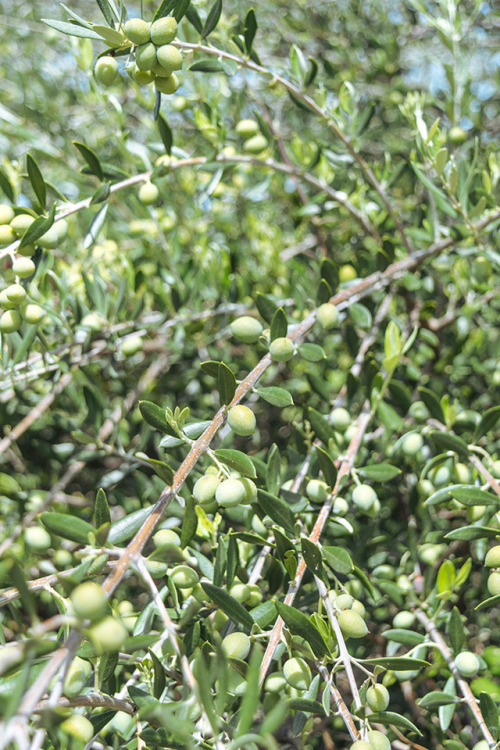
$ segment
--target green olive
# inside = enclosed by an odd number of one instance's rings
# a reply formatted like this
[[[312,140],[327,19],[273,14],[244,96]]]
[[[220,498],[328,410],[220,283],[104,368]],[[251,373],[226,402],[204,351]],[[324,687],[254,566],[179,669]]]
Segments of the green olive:
[[[344,264],[339,269],[339,280],[342,284],[353,280],[357,278],[357,273],[353,266],[349,264]]]
[[[331,303],[324,303],[317,309],[316,318],[324,330],[329,330],[336,326],[338,322],[338,311],[335,305]]]
[[[500,568],[500,545],[496,545],[491,548],[488,551],[485,558],[484,563],[486,567]]]
[[[92,667],[89,662],[77,656],[75,656],[67,672],[64,680],[63,693],[69,698],[74,698],[80,694],[87,680],[92,672]]]
[[[179,87],[180,83],[174,72],[166,78],[156,77],[154,83],[156,89],[161,93],[166,95],[170,95],[176,92]]]
[[[9,224],[0,224],[0,247],[4,247],[9,245],[15,241],[16,237],[15,232]]]
[[[381,684],[371,685],[367,690],[366,697],[368,706],[375,712],[385,711],[389,704],[390,697],[387,688]]]
[[[141,45],[150,41],[150,32],[151,24],[140,18],[130,18],[124,25],[124,32],[128,40],[132,42],[135,45]]]
[[[364,484],[360,484],[354,488],[352,495],[352,499],[355,505],[361,510],[366,511],[372,507],[377,497],[377,495],[371,486]]]
[[[311,479],[308,483],[306,487],[306,493],[308,498],[313,502],[324,502],[328,494],[328,485],[324,482],[320,480],[315,479]]]
[[[347,638],[363,638],[368,632],[368,628],[363,618],[357,613],[351,610],[343,610],[338,615],[338,619],[343,635]]]
[[[246,489],[242,482],[238,479],[232,479],[230,478],[219,484],[216,490],[215,497],[219,505],[223,507],[232,507],[243,503],[246,499]]]
[[[142,71],[149,71],[153,68],[157,61],[156,48],[152,43],[148,42],[140,45],[135,51],[135,61],[138,69]]]
[[[96,733],[92,723],[87,718],[80,714],[73,714],[63,721],[60,725],[61,730],[65,733],[84,743],[88,743]]]
[[[118,651],[123,645],[128,635],[126,628],[119,620],[111,616],[107,616],[92,626],[88,631],[88,635],[95,650],[98,655],[111,651]]]
[[[150,182],[146,182],[140,186],[138,196],[140,201],[145,205],[152,205],[156,203],[159,197],[160,193],[159,189],[154,183]]]
[[[500,595],[500,572],[495,572],[490,573],[487,582],[487,586],[489,593],[493,596]],[[1,326],[1,319],[0,320],[0,328]]]
[[[110,86],[116,78],[118,73],[118,64],[115,58],[109,55],[105,55],[97,60],[95,67],[95,76],[97,81],[104,86]]]
[[[249,636],[240,632],[233,632],[225,637],[222,642],[222,648],[228,657],[244,660],[249,654],[251,644]]]
[[[157,63],[170,73],[181,69],[182,65],[182,55],[178,48],[168,43],[157,48],[156,53]]]
[[[244,119],[239,121],[236,125],[235,130],[237,134],[246,139],[256,135],[259,133],[259,126],[257,122],[251,119]]]
[[[216,491],[221,481],[219,476],[212,474],[206,474],[196,481],[193,490],[194,497],[202,504],[209,503],[214,499]]]
[[[283,337],[278,337],[271,342],[269,349],[269,351],[272,361],[283,362],[289,361],[293,356],[295,351],[293,342],[289,338]]]
[[[18,237],[21,237],[29,227],[35,221],[34,217],[28,214],[18,214],[11,220],[10,225]]]
[[[14,210],[10,205],[1,203],[0,206],[0,225],[6,225],[10,223],[15,216]]]
[[[177,31],[177,22],[175,18],[171,16],[167,16],[154,21],[151,25],[150,32],[151,40],[155,45],[160,46],[168,44],[174,39]]]
[[[0,332],[7,334],[15,332],[21,327],[22,323],[22,318],[20,314],[17,310],[6,310],[0,317]]]
[[[470,677],[476,675],[479,669],[480,665],[479,659],[475,653],[468,651],[464,651],[455,656],[455,667],[462,676]]]
[[[232,333],[236,338],[245,343],[253,343],[257,341],[263,330],[261,323],[256,319],[249,316],[242,316],[231,322],[231,329]]]
[[[178,589],[187,589],[191,588],[197,584],[199,580],[199,576],[193,569],[186,565],[179,565],[174,567],[170,573],[170,579]]]
[[[28,278],[33,275],[36,269],[34,262],[29,258],[20,256],[22,257],[16,257],[12,265],[12,270],[15,275],[21,278]]]
[[[283,667],[283,674],[288,684],[298,690],[305,690],[309,687],[311,680],[311,672],[309,667],[305,660],[299,657],[300,658],[292,658],[286,661]]]
[[[16,306],[20,305],[24,300],[26,296],[26,290],[22,285],[15,283],[6,288],[5,294],[10,303]]]
[[[368,732],[368,740],[372,749],[373,750],[391,750],[391,744],[389,740],[386,735],[379,731],[373,730]]]
[[[233,432],[238,435],[243,436],[249,436],[255,433],[256,425],[256,419],[252,410],[244,405],[237,405],[229,409],[227,416],[227,422]]]
[[[88,619],[93,622],[102,618],[106,612],[107,608],[107,598],[103,589],[98,583],[92,582],[84,582],[76,587],[71,594],[71,601],[73,609],[76,615],[82,619]]]
[[[258,155],[267,149],[268,145],[268,141],[263,134],[257,134],[250,138],[245,141],[243,145],[243,149],[246,153],[254,155]]]

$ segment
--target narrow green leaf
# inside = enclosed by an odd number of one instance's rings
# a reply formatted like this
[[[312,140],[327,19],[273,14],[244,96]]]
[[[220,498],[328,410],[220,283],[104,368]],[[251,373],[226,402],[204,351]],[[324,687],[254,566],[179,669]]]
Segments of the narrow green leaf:
[[[444,732],[449,728],[455,711],[455,704],[449,704],[451,705],[439,707],[438,714],[440,727]],[[456,695],[456,685],[454,677],[452,675],[447,681],[443,689],[443,693],[453,697],[453,699]]]
[[[45,512],[40,515],[40,520],[47,530],[61,537],[78,543],[85,544],[89,544],[89,534],[93,534],[95,530],[93,526],[84,520],[68,514],[53,512]]]
[[[441,706],[454,705],[460,700],[455,696],[449,695],[441,691],[432,691],[417,702],[419,706],[427,709],[440,707]]]
[[[274,386],[267,387],[263,387],[256,390],[259,396],[272,405],[281,408],[294,404],[292,397],[288,391],[282,388]]]
[[[257,23],[255,13],[253,9],[250,9],[246,16],[243,33],[247,54],[250,54],[257,29]]]
[[[462,439],[454,435],[439,431],[435,431],[429,434],[432,441],[439,450],[445,451],[449,450],[453,451],[463,458],[466,459],[469,453],[467,445]]]
[[[453,486],[449,488],[450,495],[464,505],[469,506],[481,506],[500,505],[500,499],[494,496],[485,490],[472,486]]]
[[[419,659],[404,657],[380,657],[361,660],[363,664],[382,667],[386,669],[401,671],[409,671],[421,669],[430,666],[429,662]]]
[[[325,714],[324,709],[322,704],[314,700],[297,698],[295,699],[290,699],[286,702],[289,709],[304,711],[304,712],[317,714],[322,716]]]
[[[18,250],[20,250],[33,243],[45,234],[50,228],[54,222],[56,206],[54,203],[47,217],[39,216],[27,229],[21,238]]]
[[[95,192],[90,202],[90,205],[96,205],[107,200],[110,194],[111,183],[108,181],[99,187]]]
[[[328,422],[325,416],[310,406],[307,411],[307,418],[311,425],[312,429],[318,438],[327,446],[331,438],[333,438],[333,427]]]
[[[433,417],[442,423],[446,422],[445,420],[441,405],[438,399],[434,393],[430,390],[424,387],[419,387],[418,390],[420,394],[421,400],[423,401],[431,415]]]
[[[315,575],[320,575],[322,567],[322,553],[319,547],[306,537],[301,539],[302,553],[306,564],[309,570]]]
[[[189,70],[195,72],[202,72],[209,73],[220,72],[224,71],[224,65],[220,61],[212,59],[207,59],[196,62],[189,67]]]
[[[226,583],[229,588],[232,585],[239,565],[239,551],[236,535],[230,535],[228,540],[227,549]]]
[[[258,503],[264,514],[268,515],[280,526],[293,536],[294,528],[295,519],[289,505],[281,498],[259,489],[258,492]]]
[[[402,628],[384,630],[381,635],[391,641],[411,647],[419,645],[425,641],[425,636],[410,630]]]
[[[175,473],[171,466],[166,462],[150,458],[144,452],[139,452],[135,454],[137,458],[147,462],[167,486],[171,485],[173,481]]]
[[[98,25],[92,25],[92,29],[104,40],[109,47],[113,48],[120,47],[125,44],[125,40],[123,35],[118,31],[108,26]]]
[[[153,403],[148,401],[139,401],[139,408],[143,418],[150,426],[159,431],[178,438],[177,434],[166,420],[165,411],[166,410]]]
[[[181,549],[185,549],[189,544],[195,535],[198,523],[198,517],[195,510],[196,504],[193,496],[189,496],[186,501],[184,511],[181,535]]]
[[[298,346],[298,351],[301,357],[307,361],[314,362],[318,362],[326,359],[326,355],[322,347],[316,344],[310,343],[304,343]]]
[[[476,427],[474,438],[475,440],[479,440],[483,436],[485,435],[493,428],[500,417],[500,404],[487,410],[483,415],[480,421]]]
[[[277,600],[275,604],[279,614],[292,634],[302,637],[311,647],[314,653],[320,658],[324,656],[328,655],[328,649],[321,635],[308,616],[297,609]]]
[[[399,714],[392,712],[387,711],[383,712],[375,712],[370,715],[370,722],[375,724],[379,723],[385,726],[391,726],[391,725],[403,728],[408,731],[412,731],[421,736],[422,734],[419,730],[410,720]]]
[[[190,6],[191,0],[177,0],[173,14],[177,22],[179,23],[187,12]]]
[[[445,539],[451,540],[470,541],[485,538],[485,539],[492,538],[490,539],[500,536],[500,530],[488,527],[471,525],[455,529],[445,535]]]
[[[44,24],[62,33],[82,38],[87,38],[101,40],[101,37],[95,32],[80,25],[80,24],[49,19],[41,19]]]
[[[200,35],[203,29],[203,24],[199,15],[194,5],[191,3],[188,8],[186,12],[186,17],[189,22],[195,29]]]
[[[153,678],[152,693],[155,698],[159,700],[166,686],[166,682],[165,671],[162,664],[154,652],[149,648],[148,653],[149,657],[152,661],[153,665]]]
[[[318,462],[326,482],[332,489],[335,486],[338,472],[332,457],[324,448],[318,445],[316,448],[316,453],[318,457]]]
[[[370,328],[372,324],[372,317],[370,311],[363,305],[359,303],[352,303],[349,308],[349,314],[355,326],[365,329]]]
[[[219,538],[215,558],[215,563],[213,569],[213,583],[216,587],[220,588],[222,585],[226,568],[227,556],[226,544],[223,538]]]
[[[236,381],[233,371],[224,363],[220,361],[218,369],[218,388],[221,404],[229,404],[234,396],[236,388]]]
[[[101,488],[97,491],[94,507],[94,523],[97,529],[103,524],[112,522],[111,521],[109,506],[106,495],[103,489]]]
[[[367,479],[378,482],[390,481],[401,473],[400,469],[390,464],[384,463],[379,464],[370,464],[358,469],[357,470],[360,475]]]
[[[95,0],[102,13],[108,25],[114,29],[115,21],[115,17],[111,7],[108,0]]]
[[[259,703],[259,671],[262,659],[262,654],[259,646],[254,646],[250,659],[249,667],[246,676],[246,689],[243,696],[239,712],[239,721],[235,736],[236,738],[241,737],[248,733],[254,722]],[[241,747],[249,747],[246,744]]]
[[[87,163],[91,174],[95,176],[100,180],[104,180],[104,176],[101,164],[95,152],[84,144],[73,140],[73,143]]]
[[[217,458],[229,468],[239,472],[245,476],[252,478],[256,477],[255,467],[250,458],[244,453],[235,449],[216,449],[214,452]]]
[[[224,613],[236,623],[240,623],[250,629],[254,623],[253,619],[248,611],[237,601],[224,590],[209,583],[202,581],[201,585],[205,592]]]
[[[270,325],[273,317],[277,309],[277,305],[268,297],[260,293],[258,293],[255,298],[255,303],[261,317]]]
[[[346,575],[353,570],[353,564],[348,552],[344,549],[338,546],[327,545],[322,547],[322,553],[325,560],[332,569],[338,573]]]
[[[176,0],[162,0],[161,4],[156,11],[153,17],[153,21],[168,15],[172,10],[176,4]]]
[[[32,186],[41,208],[45,211],[46,203],[46,186],[41,172],[35,159],[28,153],[26,157],[28,175]]]
[[[266,487],[268,492],[275,494],[278,492],[280,484],[280,467],[281,463],[278,445],[274,444],[270,448],[267,460],[266,479]]]
[[[201,34],[201,40],[205,39],[216,27],[219,21],[222,9],[222,0],[215,0],[215,1],[211,8],[204,26],[203,30]]]
[[[128,515],[116,522],[112,524],[108,537],[108,541],[112,544],[119,545],[133,537],[153,510],[154,506],[142,508]]]
[[[286,337],[288,328],[287,317],[283,309],[284,308],[279,307],[275,312],[272,318],[270,332],[271,342],[277,338]]]
[[[499,736],[499,712],[496,704],[491,695],[486,692],[481,692],[479,698],[480,709],[486,725],[494,740],[498,742]]]
[[[165,118],[160,114],[157,120],[159,133],[162,141],[165,148],[165,152],[170,155],[173,141],[173,137],[171,129],[168,123]]]
[[[0,168],[0,186],[3,191],[9,200],[13,203],[15,203],[15,195],[14,188],[9,178],[4,170]]]

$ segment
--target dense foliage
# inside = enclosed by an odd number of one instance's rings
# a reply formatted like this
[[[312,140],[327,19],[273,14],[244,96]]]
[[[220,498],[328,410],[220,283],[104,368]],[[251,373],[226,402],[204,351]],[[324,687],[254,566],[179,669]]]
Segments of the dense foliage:
[[[227,0],[100,1],[63,4],[2,1],[0,132],[0,425],[0,708],[3,720],[0,748],[156,748],[357,750],[494,748],[500,738],[498,703],[500,699],[500,448],[498,390],[500,384],[499,11],[480,0],[404,0],[244,3]]]

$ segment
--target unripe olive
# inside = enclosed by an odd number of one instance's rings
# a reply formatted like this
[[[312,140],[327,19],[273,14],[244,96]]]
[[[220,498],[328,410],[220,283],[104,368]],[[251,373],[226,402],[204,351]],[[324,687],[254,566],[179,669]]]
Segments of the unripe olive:
[[[377,495],[371,486],[364,484],[360,484],[355,487],[352,493],[352,499],[355,505],[362,510],[366,511],[371,508],[377,498]]]
[[[290,686],[298,690],[305,690],[309,687],[311,680],[311,673],[308,665],[305,660],[299,657],[300,658],[292,658],[286,661],[283,667],[283,675]]]
[[[500,479],[500,460],[495,460],[492,464],[490,468],[491,472],[495,478]]]
[[[351,418],[348,410],[343,407],[338,407],[333,409],[331,413],[331,417],[330,421],[335,430],[340,432],[344,432],[350,426],[351,422]]]
[[[418,550],[421,561],[429,565],[436,563],[440,556],[445,550],[445,546],[440,544],[427,543],[420,546]]]
[[[346,514],[349,510],[349,506],[347,502],[344,498],[339,497],[335,498],[335,499],[332,511],[335,515],[339,515],[342,516]]]
[[[259,127],[257,122],[251,119],[244,119],[239,121],[236,125],[235,129],[237,134],[246,139],[256,135],[259,131]]]
[[[480,665],[479,659],[475,653],[468,651],[464,651],[455,656],[455,665],[458,671],[461,675],[469,677],[473,676],[478,672]]]
[[[393,626],[396,628],[411,628],[415,621],[415,615],[411,612],[401,611],[396,614],[393,619]]]
[[[391,750],[391,744],[389,740],[386,735],[379,731],[373,730],[368,732],[368,740],[372,749],[373,750]]]
[[[73,559],[71,554],[68,550],[60,549],[55,552],[54,557],[54,564],[58,570],[63,570],[72,566]]]
[[[493,567],[497,568],[500,567],[500,545],[496,545],[489,549],[486,555],[484,562],[485,566],[489,567]]]
[[[472,750],[490,750],[490,746],[486,740],[482,740],[478,742],[473,746]]]
[[[158,19],[151,24],[150,33],[151,41],[158,46],[169,44],[175,37],[177,30],[177,22],[175,18],[171,16]]]
[[[318,321],[324,330],[328,330],[332,329],[338,322],[338,311],[335,305],[331,303],[324,303],[318,308],[316,316]]]
[[[20,248],[18,247],[16,252],[20,255],[26,257],[31,257],[35,254],[36,250],[36,246],[33,244],[28,244]]]
[[[364,618],[366,614],[366,610],[365,607],[362,602],[356,599],[355,599],[352,604],[351,609],[362,617]]]
[[[73,714],[63,721],[60,725],[61,730],[65,733],[84,743],[88,743],[91,740],[95,733],[93,725],[87,718],[80,714]]]
[[[150,71],[153,76],[153,81],[156,77],[163,78],[169,78],[173,72],[164,68],[157,62]]]
[[[389,579],[389,580],[394,578],[395,570],[393,566],[388,564],[382,564],[375,567],[372,572],[374,576],[384,579]]]
[[[217,488],[221,482],[220,477],[212,474],[206,474],[195,482],[193,490],[194,497],[201,503],[209,503],[214,499]]]
[[[372,747],[370,743],[366,741],[362,740],[357,740],[350,746],[349,750],[372,750]]]
[[[150,574],[154,578],[163,578],[167,574],[168,570],[168,565],[166,562],[147,558],[145,561],[146,568]]]
[[[257,488],[254,482],[246,477],[239,478],[240,483],[244,486],[245,490],[245,497],[243,503],[246,504],[250,504],[254,502],[257,498]]]
[[[6,246],[12,243],[16,238],[14,231],[9,224],[0,224],[0,247]]]
[[[150,39],[150,32],[151,24],[140,18],[130,18],[124,25],[124,32],[128,40],[132,42],[135,45],[141,45],[147,43]]]
[[[153,535],[153,545],[158,549],[172,548],[170,547],[180,548],[180,538],[176,532],[170,529],[161,529]]]
[[[262,332],[263,328],[259,321],[249,316],[241,316],[232,322],[230,327],[233,335],[242,342],[247,343],[253,343],[257,341]]]
[[[389,696],[389,692],[385,686],[381,684],[377,684],[369,687],[366,693],[366,698],[368,706],[375,712],[385,711],[388,707],[390,698]]]
[[[489,593],[493,596],[500,595],[500,572],[492,572],[489,576],[487,582],[487,586]],[[0,320],[0,327],[1,325],[1,319]]]
[[[143,338],[140,336],[131,336],[123,341],[121,344],[121,350],[124,355],[128,357],[133,355],[142,350],[143,346]]]
[[[250,436],[255,432],[256,426],[256,419],[252,409],[240,404],[229,409],[227,416],[227,421],[232,431],[241,436]]]
[[[159,190],[157,186],[153,183],[148,181],[140,186],[138,196],[140,201],[145,205],[150,205],[155,204],[159,197]]]
[[[315,479],[311,479],[308,483],[306,487],[306,493],[308,498],[313,502],[325,502],[328,492],[328,485],[324,482],[320,480]]]
[[[88,634],[91,641],[97,654],[101,655],[106,652],[113,651],[118,651],[123,645],[128,636],[128,632],[122,623],[117,619],[111,616],[107,616],[95,624],[88,630]]]
[[[418,433],[412,433],[405,436],[402,442],[402,450],[405,455],[410,456],[415,456],[421,449],[424,443],[422,436]]]
[[[155,88],[161,93],[166,95],[170,95],[176,92],[179,87],[180,83],[175,73],[173,73],[165,78],[157,77],[154,82]]]
[[[21,278],[27,278],[31,276],[35,272],[36,268],[34,262],[30,258],[24,257],[17,257],[14,261],[12,265],[12,270],[16,276],[18,276]]]
[[[240,632],[233,632],[225,637],[222,642],[222,648],[228,657],[233,658],[237,658],[243,660],[248,656],[251,644],[249,636]]]
[[[156,48],[152,43],[148,42],[140,45],[135,51],[135,62],[140,71],[148,71],[152,69],[157,61],[156,52]]]
[[[281,672],[275,672],[268,675],[265,682],[264,686],[266,691],[270,693],[281,693],[286,685],[286,680]]]
[[[5,293],[6,297],[12,304],[16,305],[20,305],[24,300],[26,296],[26,291],[22,285],[15,283],[6,288]]]
[[[133,79],[140,85],[147,85],[153,82],[155,78],[154,70],[141,70],[135,65],[131,72]]]
[[[106,321],[101,315],[92,312],[85,315],[82,319],[80,323],[83,326],[89,329],[93,332],[100,332],[102,329]]]
[[[95,67],[95,76],[97,81],[101,84],[105,86],[111,85],[117,76],[118,72],[118,64],[115,58],[109,55],[105,55],[97,60]]]
[[[419,673],[415,670],[395,670],[394,675],[398,681],[403,682],[411,680]]]
[[[13,219],[15,215],[13,208],[7,204],[0,204],[0,225],[5,225],[10,223]]]
[[[24,233],[35,220],[35,219],[32,215],[22,213],[17,215],[11,220],[10,224],[15,233],[18,237],[22,236]]]
[[[56,224],[53,224],[42,237],[37,240],[38,244],[45,249],[52,249],[58,246],[59,240],[59,236]]]
[[[64,680],[63,693],[69,698],[73,698],[80,695],[81,691],[87,680],[92,672],[92,667],[89,662],[77,656],[75,656],[67,672]]]
[[[412,403],[409,409],[410,416],[418,422],[422,422],[426,421],[429,416],[428,410],[423,401],[419,400]]]
[[[454,471],[453,472],[456,479],[459,483],[468,484],[471,479],[470,471],[466,464],[460,463],[456,463],[454,467]]]
[[[479,255],[473,260],[472,265],[472,273],[475,279],[480,282],[485,282],[490,278],[492,271],[491,263],[485,256]]]
[[[245,487],[239,479],[227,479],[218,485],[215,495],[217,502],[224,507],[232,507],[242,503],[246,498],[246,494]]]
[[[31,549],[41,551],[48,550],[51,546],[51,537],[49,532],[43,527],[34,526],[32,527],[26,527],[24,534],[24,538],[26,543]]]
[[[351,610],[343,610],[338,615],[338,621],[341,628],[342,632],[346,638],[363,638],[368,632],[368,628],[363,618],[357,613]]]
[[[292,341],[285,337],[279,337],[272,341],[269,347],[269,351],[272,361],[283,362],[289,361],[293,357],[295,349]]]
[[[352,605],[353,605],[354,601],[353,597],[348,594],[341,594],[335,597],[335,603],[338,609],[342,611],[343,610],[351,609]]]
[[[262,601],[263,597],[262,592],[257,584],[247,584],[247,588],[249,589],[249,595],[247,599],[246,598],[246,603],[248,607],[252,608],[256,606]]]
[[[187,589],[191,588],[197,584],[199,580],[199,577],[195,570],[186,565],[179,565],[174,567],[170,573],[170,578],[177,588],[182,589]]]
[[[257,134],[245,141],[243,145],[243,149],[246,153],[253,154],[257,155],[263,152],[268,146],[268,142],[266,138],[261,134]]]
[[[465,142],[467,138],[467,134],[462,128],[458,126],[454,126],[449,130],[448,135],[448,141],[453,145],[460,145]]]
[[[181,69],[182,65],[182,54],[178,48],[170,44],[166,44],[159,47],[156,51],[157,62],[166,70],[170,73]]]
[[[103,617],[107,609],[107,598],[103,589],[98,583],[92,582],[84,582],[76,587],[71,594],[71,601],[75,614],[82,619],[88,619],[93,622]]]
[[[246,602],[250,594],[250,590],[247,584],[241,583],[236,583],[231,586],[229,593],[235,599],[240,603]]]
[[[0,317],[0,332],[7,334],[12,333],[16,331],[21,327],[22,323],[22,319],[20,313],[16,310],[6,310]]]
[[[357,278],[357,272],[351,264],[344,264],[339,269],[339,282],[344,283],[353,280]]]

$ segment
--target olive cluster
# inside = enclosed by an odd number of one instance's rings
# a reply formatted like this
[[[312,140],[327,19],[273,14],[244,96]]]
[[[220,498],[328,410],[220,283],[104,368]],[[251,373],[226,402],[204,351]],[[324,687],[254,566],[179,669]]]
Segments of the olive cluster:
[[[30,244],[21,248],[12,262],[12,266],[5,272],[5,278],[10,282],[0,293],[0,307],[3,311],[0,316],[0,332],[6,334],[15,332],[19,330],[24,319],[27,323],[36,325],[40,323],[45,314],[44,310],[37,304],[29,302],[25,286],[21,282],[32,277],[36,269],[35,264],[32,259],[36,249],[34,244]],[[5,247],[24,235],[29,226],[35,221],[35,217],[27,213],[15,213],[14,209],[8,204],[0,204],[0,247]],[[50,249],[54,248],[67,236],[68,226],[66,220],[61,220],[54,223],[42,237],[37,240],[37,244],[43,248]]]
[[[120,620],[107,613],[108,609],[107,597],[102,587],[97,583],[88,581],[78,585],[71,593],[71,603],[74,614],[82,621],[90,621],[90,627],[85,631],[98,655],[111,651],[118,651],[122,646],[128,635],[126,628]]]
[[[182,54],[171,42],[175,39],[178,24],[173,16],[166,16],[151,23],[139,18],[131,18],[124,24],[123,31],[127,39],[134,46],[134,62],[128,71],[132,78],[141,85],[147,85],[153,82],[156,89],[163,94],[174,94],[180,84],[176,72],[182,68]],[[108,86],[114,81],[118,73],[118,64],[114,56],[104,55],[97,60],[95,68],[96,79],[103,85]]]
[[[239,120],[235,128],[236,132],[240,137],[244,138],[243,149],[246,153],[253,155],[260,155],[266,150],[269,144],[265,136],[260,131],[258,123],[251,119]]]

